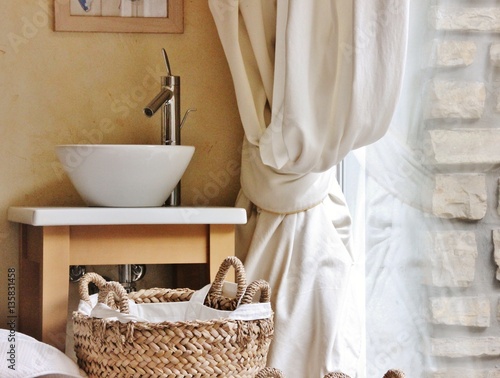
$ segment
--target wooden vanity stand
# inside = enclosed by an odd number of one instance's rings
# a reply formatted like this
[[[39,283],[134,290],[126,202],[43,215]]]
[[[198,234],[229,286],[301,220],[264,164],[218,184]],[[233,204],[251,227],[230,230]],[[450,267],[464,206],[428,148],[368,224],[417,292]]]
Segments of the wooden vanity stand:
[[[168,264],[205,263],[209,265],[210,277],[212,281],[224,257],[234,255],[234,225],[247,223],[244,209],[218,207],[212,208],[100,208],[10,207],[8,215],[9,221],[20,223],[19,290],[18,297],[18,330],[43,342],[54,346],[61,350],[65,350],[69,284],[69,266],[74,265]]]

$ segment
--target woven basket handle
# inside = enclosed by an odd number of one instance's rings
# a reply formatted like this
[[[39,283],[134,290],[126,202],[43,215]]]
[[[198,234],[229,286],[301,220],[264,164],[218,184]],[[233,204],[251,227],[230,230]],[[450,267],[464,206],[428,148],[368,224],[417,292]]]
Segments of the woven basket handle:
[[[383,378],[405,378],[405,375],[403,371],[395,369],[390,369],[392,370],[387,371]]]
[[[129,313],[128,294],[124,288],[119,282],[115,282],[111,281],[106,283],[106,287],[99,292],[98,301],[99,303],[103,303],[111,307],[115,307],[119,309],[121,313],[127,314]]]
[[[87,273],[81,278],[79,286],[79,291],[80,299],[91,305],[89,293],[89,284],[94,283],[100,291],[104,290],[107,284],[106,280],[103,277],[96,273],[91,272]]]
[[[103,277],[96,273],[91,272],[85,274],[80,281],[79,290],[80,299],[91,305],[89,293],[89,284],[94,283],[99,290],[98,302],[104,303],[111,306],[114,302],[118,302],[118,307],[122,313],[129,313],[128,299],[128,295],[122,285],[117,282],[107,282]]]
[[[260,290],[260,298],[259,303],[265,303],[270,302],[270,298],[271,290],[269,284],[264,280],[257,280],[249,284],[241,300],[241,304],[249,304],[253,302],[253,299]]]
[[[270,368],[268,367],[263,369],[254,377],[257,378],[284,378],[284,377],[283,373],[279,370],[274,368]]]
[[[221,297],[224,280],[231,266],[234,267],[237,286],[237,290],[236,297],[238,300],[242,297],[245,292],[246,288],[246,275],[244,267],[242,263],[238,258],[233,256],[228,256],[230,257],[225,258],[221,265],[217,274],[211,286],[210,290],[208,294],[213,297],[217,298]]]

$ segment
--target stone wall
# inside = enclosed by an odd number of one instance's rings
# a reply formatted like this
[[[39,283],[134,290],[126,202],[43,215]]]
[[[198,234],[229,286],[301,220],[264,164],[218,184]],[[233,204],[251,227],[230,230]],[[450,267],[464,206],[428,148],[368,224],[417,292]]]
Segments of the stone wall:
[[[435,363],[435,369],[430,375],[435,378],[456,377],[500,377],[500,195],[500,2],[473,0],[462,0],[431,7],[429,17],[432,40],[431,68],[432,78],[426,87],[425,128],[425,155],[434,175],[434,184],[432,198],[432,235],[429,250],[430,254],[427,284],[430,292],[429,303],[429,320],[432,325],[432,334],[428,350]]]

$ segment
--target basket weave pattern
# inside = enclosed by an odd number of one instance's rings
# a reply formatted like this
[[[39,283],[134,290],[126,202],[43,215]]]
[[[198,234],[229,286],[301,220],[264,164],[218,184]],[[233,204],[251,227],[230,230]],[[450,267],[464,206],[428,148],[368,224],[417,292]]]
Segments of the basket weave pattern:
[[[284,378],[283,373],[278,369],[268,367],[260,371],[256,378]],[[401,370],[397,370],[391,369],[385,374],[383,378],[405,378],[405,374]],[[332,372],[324,376],[324,378],[351,378],[347,374],[340,372]]]
[[[284,378],[284,376],[282,372],[278,369],[267,367],[266,368],[262,370],[257,374],[256,378]]]
[[[92,318],[80,313],[74,313],[73,318],[75,349],[79,365],[90,378],[95,377],[229,377],[254,378],[266,364],[267,355],[274,328],[272,319],[245,321],[222,319],[207,321],[149,323],[145,322],[121,323],[117,321]],[[154,289],[132,293],[129,297],[138,303],[164,302],[188,300],[193,292],[188,289]],[[241,263],[236,258],[228,258],[220,269],[227,272],[227,265],[236,267],[238,287],[238,294],[252,299],[257,290],[261,292],[261,302],[269,301],[269,292],[267,284],[259,280],[246,287],[238,271]],[[111,288],[115,293],[114,298],[106,291],[111,287],[91,275],[87,279],[97,284],[100,289],[100,298],[115,299],[117,307],[122,308],[126,302],[122,300],[125,292],[114,286]],[[232,307],[235,301],[220,296],[217,291],[211,293],[210,302],[216,302],[219,297],[219,308]],[[82,282],[82,300],[88,293],[88,282]]]

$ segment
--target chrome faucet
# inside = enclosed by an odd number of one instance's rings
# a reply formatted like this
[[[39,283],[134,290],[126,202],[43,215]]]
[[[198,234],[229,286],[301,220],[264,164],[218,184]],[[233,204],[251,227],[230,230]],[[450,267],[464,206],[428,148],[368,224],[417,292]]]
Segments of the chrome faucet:
[[[143,109],[146,116],[151,117],[162,107],[161,120],[161,144],[168,145],[180,145],[180,130],[181,126],[180,117],[180,77],[172,75],[168,58],[166,51],[162,49],[164,59],[167,70],[167,76],[161,76],[161,90],[148,105]]]
[[[152,117],[161,107],[161,145],[181,145],[181,128],[186,118],[190,111],[194,111],[196,109],[188,109],[181,122],[180,115],[180,76],[172,76],[168,56],[164,48],[162,50],[167,72],[167,76],[161,76],[161,87],[160,91],[148,105],[144,109],[144,114],[148,117]],[[180,206],[180,182],[167,200],[165,206]]]

